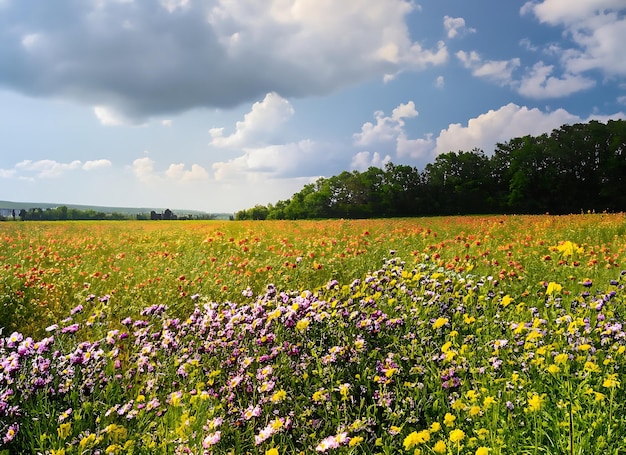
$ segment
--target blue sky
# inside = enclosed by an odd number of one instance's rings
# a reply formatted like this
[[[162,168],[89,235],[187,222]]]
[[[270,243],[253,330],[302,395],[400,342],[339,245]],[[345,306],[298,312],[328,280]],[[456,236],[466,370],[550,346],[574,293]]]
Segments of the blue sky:
[[[0,0],[0,200],[189,209],[226,213],[287,198],[317,178],[391,162],[423,168],[440,153],[479,148],[490,154],[497,143],[528,134],[538,135],[568,123],[626,118],[626,4],[621,0],[466,1],[342,0]]]

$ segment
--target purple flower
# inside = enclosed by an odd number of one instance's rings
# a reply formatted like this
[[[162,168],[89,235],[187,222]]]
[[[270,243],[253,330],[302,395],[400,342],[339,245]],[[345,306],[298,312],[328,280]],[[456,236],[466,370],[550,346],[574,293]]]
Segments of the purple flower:
[[[6,347],[13,348],[19,343],[23,340],[23,336],[21,333],[17,332],[13,332],[7,339],[6,343]]]
[[[16,422],[8,428],[6,433],[3,438],[3,444],[6,444],[14,439],[17,434],[19,430],[19,426]]]
[[[83,311],[83,305],[78,305],[70,311],[71,316],[72,315],[76,315],[75,314]]]
[[[61,329],[61,333],[70,333],[72,334],[77,332],[79,328],[79,324],[75,323]]]

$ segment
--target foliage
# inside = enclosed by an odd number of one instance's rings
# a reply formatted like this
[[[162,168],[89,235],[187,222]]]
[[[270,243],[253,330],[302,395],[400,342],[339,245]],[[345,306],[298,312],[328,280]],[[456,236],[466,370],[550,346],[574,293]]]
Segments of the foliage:
[[[236,214],[237,219],[357,218],[502,213],[547,213],[564,214],[588,211],[626,211],[626,120],[610,121],[605,124],[594,121],[585,124],[565,125],[548,135],[520,137],[501,144],[488,156],[481,150],[450,152],[440,155],[421,172],[410,166],[399,166],[389,163],[382,169],[372,167],[364,172],[346,172],[308,184],[289,200],[241,211]]]

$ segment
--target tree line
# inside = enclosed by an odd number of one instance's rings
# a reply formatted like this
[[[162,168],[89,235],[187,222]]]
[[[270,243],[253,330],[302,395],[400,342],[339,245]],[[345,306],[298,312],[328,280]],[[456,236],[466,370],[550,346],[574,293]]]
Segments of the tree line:
[[[626,120],[610,120],[606,124],[596,121],[571,125],[564,125],[548,134],[519,137],[498,145],[490,155],[479,149],[445,153],[438,156],[421,171],[411,166],[388,163],[383,169],[372,167],[363,172],[347,171],[329,178],[322,178],[308,185],[289,199],[265,206],[260,205],[235,213],[235,219],[281,219],[399,217],[467,214],[510,213],[528,214],[545,213],[562,214],[592,211],[626,211]]]
[[[140,213],[136,214],[112,212],[113,213],[107,213],[90,209],[82,210],[65,206],[60,206],[53,208],[37,208],[21,209],[17,210],[13,209],[0,217],[0,220],[43,221],[93,220],[189,220],[193,219],[204,220],[211,220],[216,219],[216,215],[210,214],[184,215],[177,215],[167,208],[163,213],[158,213],[153,210],[149,213]]]

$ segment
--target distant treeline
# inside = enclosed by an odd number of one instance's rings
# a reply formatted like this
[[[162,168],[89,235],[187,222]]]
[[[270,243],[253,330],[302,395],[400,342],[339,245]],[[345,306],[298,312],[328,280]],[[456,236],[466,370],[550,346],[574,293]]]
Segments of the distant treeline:
[[[421,172],[411,166],[388,163],[383,169],[371,167],[366,171],[343,172],[336,176],[318,179],[315,183],[309,184],[289,199],[265,206],[259,205],[236,213],[235,219],[363,218],[502,213],[517,213],[521,214],[544,213],[560,214],[593,211],[626,211],[626,121],[616,120],[605,124],[595,121],[584,124],[564,125],[548,134],[515,138],[505,143],[498,143],[495,150],[489,155],[478,149],[441,154]]]
[[[209,214],[188,215],[178,216],[168,209],[161,213],[153,211],[147,214],[106,213],[90,209],[82,210],[65,206],[61,206],[54,208],[48,208],[44,209],[40,208],[18,209],[2,209],[0,219],[5,220],[38,221],[91,220],[182,220],[199,219],[208,220],[217,218],[215,215]]]

